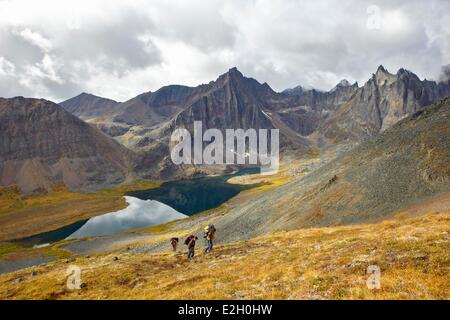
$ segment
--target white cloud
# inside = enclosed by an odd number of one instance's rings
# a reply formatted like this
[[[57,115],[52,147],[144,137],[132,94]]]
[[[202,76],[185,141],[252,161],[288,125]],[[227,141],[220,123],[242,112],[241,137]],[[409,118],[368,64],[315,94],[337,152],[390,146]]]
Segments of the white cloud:
[[[192,85],[208,82],[235,65],[245,74],[268,83],[277,91],[300,84],[329,90],[342,78],[364,83],[380,63],[392,71],[405,67],[428,79],[438,79],[441,66],[450,63],[450,2],[441,0],[425,1],[418,0],[338,1],[257,0],[245,1],[234,0],[224,1],[215,0],[201,1],[162,0],[146,1],[104,0],[94,1],[17,0],[13,1],[0,1],[0,55],[15,66],[14,77],[0,77],[0,96],[25,95],[50,98],[59,101],[85,91],[119,100],[125,100],[145,91],[156,90],[161,86],[174,83]],[[380,29],[367,29],[367,8],[374,4],[380,8]]]
[[[51,41],[43,36],[37,32],[34,32],[27,28],[26,28],[20,32],[20,36],[21,36],[32,44],[37,46],[38,47],[44,52],[48,52],[52,49],[52,45]]]
[[[41,80],[48,80],[60,84],[64,84],[64,79],[58,75],[58,70],[62,68],[62,64],[56,60],[58,59],[47,54],[45,54],[41,62],[25,67],[25,76],[19,82],[23,84],[31,89],[32,88],[37,85],[37,86],[41,85]]]
[[[0,56],[0,75],[7,76],[13,76],[15,71],[15,66],[14,64],[3,57]]]

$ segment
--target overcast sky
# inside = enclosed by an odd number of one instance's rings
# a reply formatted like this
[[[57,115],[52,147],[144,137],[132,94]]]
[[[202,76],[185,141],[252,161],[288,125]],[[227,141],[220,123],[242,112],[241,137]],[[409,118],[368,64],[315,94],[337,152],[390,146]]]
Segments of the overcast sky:
[[[237,1],[211,0],[94,1],[0,0],[0,96],[9,97],[18,95],[47,98],[58,102],[84,92],[124,101],[142,92],[153,91],[164,85],[173,84],[197,85],[207,83],[236,65],[245,75],[267,83],[276,91],[299,85],[328,90],[343,78],[363,84],[381,63],[392,73],[403,67],[415,72],[420,78],[438,79],[443,65],[450,63],[450,0],[425,1],[421,0],[352,1],[246,0]]]

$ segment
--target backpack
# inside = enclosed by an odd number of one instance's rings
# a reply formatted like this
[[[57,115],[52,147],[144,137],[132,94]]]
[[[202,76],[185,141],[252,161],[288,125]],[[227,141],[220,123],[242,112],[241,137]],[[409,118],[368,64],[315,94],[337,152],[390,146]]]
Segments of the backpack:
[[[216,231],[216,230],[215,226],[211,224],[211,225],[208,226],[208,232],[209,234],[214,235]]]
[[[195,238],[193,237],[195,236],[191,235],[187,237],[184,243],[186,245],[188,245],[192,238]]]

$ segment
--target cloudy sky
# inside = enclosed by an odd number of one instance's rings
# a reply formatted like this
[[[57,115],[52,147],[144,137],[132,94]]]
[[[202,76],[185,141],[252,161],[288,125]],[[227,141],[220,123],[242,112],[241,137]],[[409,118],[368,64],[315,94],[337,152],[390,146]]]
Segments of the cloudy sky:
[[[450,0],[425,1],[421,0],[322,1],[278,0],[202,0],[102,1],[0,0],[0,96],[9,97],[18,95],[47,98],[58,102],[83,92],[87,92],[123,101],[143,92],[156,90],[163,85],[172,84],[198,85],[215,79],[234,65],[246,75],[268,83],[276,90],[300,85],[329,90],[342,78],[363,84],[381,63],[392,73],[403,67],[415,72],[420,78],[439,79],[442,67],[450,62]]]

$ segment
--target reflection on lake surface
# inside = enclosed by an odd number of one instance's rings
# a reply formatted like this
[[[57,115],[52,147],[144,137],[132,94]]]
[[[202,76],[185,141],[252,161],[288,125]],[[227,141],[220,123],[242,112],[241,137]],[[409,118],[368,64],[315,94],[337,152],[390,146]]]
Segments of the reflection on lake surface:
[[[77,238],[94,236],[111,234],[136,229],[143,228],[168,222],[173,220],[185,218],[187,216],[164,204],[154,200],[143,200],[129,196],[125,196],[128,207],[118,211],[91,218],[80,228],[67,238]]]
[[[117,211],[94,217],[88,220],[83,220],[56,230],[23,239],[16,240],[26,246],[36,246],[67,239],[105,235],[148,227],[187,217],[196,213],[216,207],[236,195],[243,190],[254,186],[246,186],[229,184],[225,181],[232,177],[247,174],[259,173],[259,168],[244,169],[236,173],[220,176],[209,176],[166,182],[156,188],[142,191],[130,192],[125,197],[128,204],[127,208]]]

